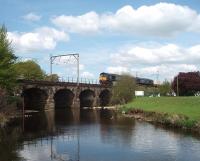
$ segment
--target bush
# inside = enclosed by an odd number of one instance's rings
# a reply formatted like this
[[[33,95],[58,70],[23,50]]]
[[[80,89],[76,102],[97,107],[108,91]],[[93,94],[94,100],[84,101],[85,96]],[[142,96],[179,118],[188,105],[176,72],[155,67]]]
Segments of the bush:
[[[165,80],[159,87],[159,91],[161,96],[167,96],[171,94],[172,92],[171,87],[171,83],[169,81]]]
[[[120,80],[116,82],[116,83],[113,87],[113,89],[112,94],[113,92],[112,99],[112,103],[115,104],[123,104],[127,103],[133,99],[134,97],[136,87],[136,83],[134,78],[132,76],[126,75],[122,75],[120,78]]]

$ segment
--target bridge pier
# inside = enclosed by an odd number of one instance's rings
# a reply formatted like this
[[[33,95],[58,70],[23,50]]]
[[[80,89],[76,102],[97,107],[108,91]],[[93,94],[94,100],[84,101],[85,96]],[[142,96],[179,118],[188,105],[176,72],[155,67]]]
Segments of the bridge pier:
[[[54,109],[55,109],[55,105],[54,96],[53,92],[50,92],[46,101],[45,108],[45,110]]]
[[[93,107],[99,107],[100,105],[100,103],[99,92],[95,92],[95,96],[93,104]]]
[[[79,96],[75,95],[71,109],[72,108],[80,108],[80,101]]]
[[[76,87],[77,88],[71,89],[73,91],[74,95],[73,102],[71,108],[75,108],[73,109],[77,108],[80,108],[80,101],[79,97],[80,93],[80,89]]]

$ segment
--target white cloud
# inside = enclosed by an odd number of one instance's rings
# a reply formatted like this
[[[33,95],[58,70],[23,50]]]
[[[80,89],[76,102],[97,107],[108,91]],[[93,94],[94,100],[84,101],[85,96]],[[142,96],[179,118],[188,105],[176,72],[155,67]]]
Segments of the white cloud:
[[[15,32],[8,32],[8,37],[10,41],[11,39],[13,47],[17,51],[24,52],[28,52],[46,50],[50,50],[54,49],[59,41],[68,41],[69,39],[69,37],[65,32],[56,30],[56,29],[48,27],[42,27],[36,29],[32,32],[23,33]]]
[[[185,6],[183,6],[167,3],[158,3],[158,4],[150,6],[142,6],[137,9],[135,9],[131,6],[125,6],[117,11],[115,14],[107,15],[103,16],[104,22],[103,20],[103,25],[105,28],[109,28],[110,30],[126,32],[130,33],[147,35],[158,36],[167,36],[176,34],[183,31],[187,31],[193,24],[194,20],[198,18],[198,14],[193,10]]]
[[[117,66],[113,67],[108,67],[106,70],[106,72],[111,73],[118,74],[129,73],[130,72],[127,67]]]
[[[179,72],[198,71],[200,68],[199,64],[200,60],[200,45],[196,45],[191,47],[186,48],[172,44],[168,44],[166,45],[161,45],[152,47],[136,46],[131,46],[127,48],[122,49],[114,54],[111,54],[110,60],[111,58],[113,66],[107,68],[107,72],[116,73],[120,74],[121,73],[128,72],[134,75],[137,74],[142,77],[151,77],[155,80],[158,71],[161,79],[167,78],[171,79]]]
[[[53,18],[52,21],[56,26],[60,27],[65,30],[70,32],[79,33],[89,33],[98,32],[99,28],[99,18],[97,14],[98,13],[93,12],[89,12],[85,14],[80,16],[67,16],[63,15]]]
[[[94,78],[94,74],[87,71],[85,71],[81,73],[81,77],[83,78],[92,79]]]
[[[150,6],[142,6],[136,9],[128,5],[121,8],[114,13],[110,13],[98,14],[95,12],[89,12],[82,15],[76,16],[61,15],[53,18],[52,21],[55,25],[60,27],[70,32],[81,33],[91,33],[98,32],[103,30],[105,31],[118,32],[116,33],[122,32],[136,34],[145,35],[166,37],[167,36],[172,36],[182,32],[190,31],[191,32],[199,32],[200,26],[200,15],[194,10],[186,6],[183,6],[170,3],[160,3]]]
[[[28,21],[39,21],[41,18],[41,16],[36,14],[32,12],[28,13],[27,15],[23,16],[24,19]]]
[[[200,53],[199,55],[200,49],[200,45],[193,46],[189,48],[186,48],[178,46],[174,44],[166,44],[168,45],[163,45],[152,47],[133,46],[128,48],[122,49],[116,53],[111,55],[111,58],[114,63],[119,64],[126,64],[127,67],[132,65],[139,64],[145,66],[149,66],[163,64],[176,64],[191,63],[191,64],[195,63],[197,64],[200,60]]]
[[[138,76],[144,77],[145,76],[153,78],[155,80],[156,80],[158,75],[160,81],[165,79],[172,80],[175,75],[180,72],[184,72],[197,71],[198,69],[196,65],[188,64],[172,64],[170,65],[166,64],[163,64],[159,65],[151,67],[146,67],[139,69],[138,70]]]

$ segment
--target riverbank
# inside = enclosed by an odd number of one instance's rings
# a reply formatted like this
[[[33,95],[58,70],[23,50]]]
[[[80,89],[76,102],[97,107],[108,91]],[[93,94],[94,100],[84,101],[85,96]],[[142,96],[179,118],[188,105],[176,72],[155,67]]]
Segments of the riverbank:
[[[7,122],[8,124],[10,120],[21,116],[21,111],[19,109],[18,110],[16,106],[10,105],[8,106],[7,107],[0,110],[0,127],[6,126]]]
[[[194,131],[200,134],[200,98],[196,97],[158,97],[154,98],[145,97],[141,98],[137,98],[133,101],[132,102],[122,106],[120,109],[126,116],[135,118],[136,119],[142,120],[146,121],[176,128],[180,128],[186,130]]]
[[[21,97],[15,96],[11,96],[7,94],[6,94],[5,90],[3,93],[2,90],[0,90],[0,127],[4,126],[12,119],[20,116],[21,115],[21,111],[18,107],[22,106],[22,102]]]

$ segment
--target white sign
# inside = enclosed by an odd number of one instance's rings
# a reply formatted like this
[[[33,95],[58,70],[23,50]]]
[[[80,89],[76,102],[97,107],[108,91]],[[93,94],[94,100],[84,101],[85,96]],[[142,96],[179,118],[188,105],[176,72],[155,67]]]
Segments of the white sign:
[[[144,96],[144,91],[135,91],[135,96]]]

